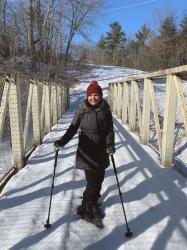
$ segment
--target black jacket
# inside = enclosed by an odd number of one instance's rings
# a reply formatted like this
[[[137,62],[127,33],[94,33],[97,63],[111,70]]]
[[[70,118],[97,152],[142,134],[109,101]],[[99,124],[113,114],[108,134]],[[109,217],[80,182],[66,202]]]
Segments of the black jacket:
[[[98,171],[103,168],[109,167],[109,158],[106,152],[106,148],[109,146],[114,146],[114,138],[113,123],[111,111],[109,105],[103,98],[100,103],[97,107],[93,107],[88,104],[87,100],[83,100],[80,105],[75,114],[73,120],[71,124],[64,135],[60,139],[56,141],[59,146],[63,146],[69,142],[72,137],[76,134],[79,128],[79,140],[76,157],[76,167],[80,169],[94,171]]]

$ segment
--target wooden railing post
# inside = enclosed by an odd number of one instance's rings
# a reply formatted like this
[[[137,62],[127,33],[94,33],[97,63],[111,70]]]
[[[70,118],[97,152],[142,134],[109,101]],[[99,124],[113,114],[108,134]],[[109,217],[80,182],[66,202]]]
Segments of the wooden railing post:
[[[44,129],[45,133],[46,133],[50,132],[51,126],[51,107],[50,103],[51,97],[50,99],[51,94],[50,83],[46,83],[48,84],[45,84],[45,117],[44,121],[45,119],[45,124]]]
[[[45,132],[44,128],[45,126],[45,101],[46,89],[46,85],[44,81],[42,81],[42,91],[41,104],[40,113],[41,113],[40,117],[41,131],[41,132],[42,137]]]
[[[65,110],[67,110],[69,106],[69,86],[68,82],[66,82],[63,84],[64,90],[64,95],[65,101],[64,99],[65,103]]]
[[[29,90],[27,99],[27,103],[25,117],[24,125],[23,136],[24,152],[26,152],[26,145],[29,132],[30,118],[31,109],[32,101],[33,85],[33,81],[30,79],[28,83],[29,86]]]
[[[59,83],[57,86],[57,115],[58,119],[60,119],[62,114],[62,87]]]
[[[108,85],[108,99],[107,100],[112,110],[112,96],[111,89],[111,85]]]
[[[173,146],[174,142],[175,119],[176,113],[176,105],[177,97],[174,83],[172,74],[167,76],[166,85],[166,97],[165,102],[164,119],[163,132],[162,143],[162,147],[161,162],[164,166],[169,167],[173,166],[172,165]]]
[[[124,82],[122,88],[122,120],[124,124],[127,124],[127,121],[129,121],[129,99],[128,84],[127,82]]]
[[[184,124],[185,134],[187,138],[187,105],[185,101],[185,97],[183,91],[182,84],[180,78],[178,78],[178,77],[174,75],[173,78],[174,81],[177,94],[179,107],[181,112],[181,114]]]
[[[52,89],[52,99],[51,97],[52,101],[51,99],[52,104],[51,108],[52,112],[52,123],[53,125],[57,123],[58,119],[57,118],[57,88],[55,84],[53,84],[51,85]]]
[[[118,98],[117,100],[118,96],[118,92],[117,83],[115,83],[114,86],[114,103],[113,108],[114,106],[114,111],[113,111],[116,116],[117,114],[117,106],[118,100],[117,102]]]
[[[24,155],[23,140],[23,127],[21,110],[20,95],[20,89],[19,76],[17,75],[12,75],[14,74],[11,75],[10,84],[9,104],[9,108],[10,124],[11,134],[12,150],[14,158],[14,164],[18,169],[22,168],[23,164]]]
[[[149,84],[149,88],[151,99],[153,113],[155,126],[157,137],[159,152],[161,156],[162,148],[161,135],[161,131],[160,126],[158,113],[157,108],[155,96],[153,85],[153,83],[150,79]]]
[[[120,82],[117,86],[118,91],[117,92],[117,116],[120,120],[122,116],[122,93],[123,95],[122,91],[123,91],[122,87],[122,83]]]
[[[149,142],[149,134],[150,118],[151,100],[150,96],[149,85],[151,80],[149,79],[145,79],[144,82],[144,86],[143,103],[142,121],[141,130],[141,143],[147,145]]]
[[[111,107],[113,114],[114,112],[114,84],[111,84]]]
[[[64,114],[66,110],[66,98],[67,100],[66,95],[66,88],[64,82],[62,86],[61,84],[62,98],[62,103],[61,101],[62,107],[61,105],[62,109],[62,114]]]
[[[33,87],[32,104],[32,111],[33,127],[33,134],[34,144],[37,145],[41,143],[41,126],[40,119],[41,121],[40,114],[39,102],[38,89],[37,80],[36,80],[34,81],[33,82]]]
[[[135,94],[136,88],[136,83],[137,85],[136,81],[132,80],[134,81],[131,81],[131,90],[130,105],[130,131],[133,131],[131,132],[135,131],[136,121],[136,92]]]
[[[141,135],[141,112],[140,101],[139,90],[138,81],[135,81],[135,85],[134,86],[135,90],[135,94],[136,104],[135,103],[136,107],[136,112],[137,110],[136,114],[137,113],[138,122],[137,126],[138,124],[140,132]]]

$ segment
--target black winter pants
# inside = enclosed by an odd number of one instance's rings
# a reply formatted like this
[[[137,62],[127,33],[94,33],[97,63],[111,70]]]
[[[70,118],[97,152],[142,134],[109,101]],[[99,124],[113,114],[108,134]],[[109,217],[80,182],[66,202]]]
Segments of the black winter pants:
[[[86,188],[83,194],[83,200],[86,202],[91,202],[95,203],[97,202],[99,198],[102,185],[104,178],[105,173],[105,169],[104,169],[101,171],[97,172],[85,171],[85,175],[87,183]]]

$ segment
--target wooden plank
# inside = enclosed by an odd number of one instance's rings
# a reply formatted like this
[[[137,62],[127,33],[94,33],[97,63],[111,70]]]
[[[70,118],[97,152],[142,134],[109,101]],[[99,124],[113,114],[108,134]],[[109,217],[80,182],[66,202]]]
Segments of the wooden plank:
[[[166,86],[166,94],[164,116],[163,134],[162,139],[162,147],[161,162],[164,166],[169,167],[173,166],[172,165],[173,148],[174,142],[175,119],[176,111],[176,105],[177,97],[175,88],[173,86],[174,80],[172,75],[168,75],[167,77]]]
[[[15,167],[19,169],[22,168],[23,164],[24,153],[23,142],[23,127],[21,110],[20,93],[20,87],[19,76],[16,76],[12,74],[11,77],[10,85],[9,104],[10,125],[11,131],[12,153],[13,151],[14,163]]]
[[[184,96],[182,84],[180,78],[176,77],[178,76],[173,76],[175,86],[177,94],[179,106],[181,113],[184,124],[185,131],[185,135],[187,138],[187,107],[185,102],[185,98]]]
[[[155,78],[162,77],[166,78],[167,76],[167,75],[171,74],[175,74],[185,72],[187,71],[187,65],[182,65],[184,66],[181,66],[169,69],[163,70],[158,71],[150,73],[143,73],[138,75],[138,74],[134,76],[125,77],[123,80],[124,81],[134,81],[132,80],[136,81],[147,78]],[[114,84],[119,82],[119,79],[118,81],[114,81],[109,83],[110,84]]]

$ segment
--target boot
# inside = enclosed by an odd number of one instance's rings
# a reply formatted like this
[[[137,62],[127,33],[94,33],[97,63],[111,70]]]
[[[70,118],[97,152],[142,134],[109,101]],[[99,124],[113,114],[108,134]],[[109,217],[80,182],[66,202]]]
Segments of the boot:
[[[83,205],[78,206],[77,209],[77,214],[84,218],[91,219],[95,218],[94,217],[93,210],[93,203],[91,202],[85,202],[83,199],[82,204]]]
[[[104,218],[104,214],[101,212],[100,207],[98,204],[99,203],[94,203],[93,206],[93,212],[94,218],[104,219],[102,218]]]
[[[86,201],[85,208],[85,212],[84,217],[89,219],[93,219],[94,218],[93,207],[93,202],[89,202],[91,201],[87,202]]]

